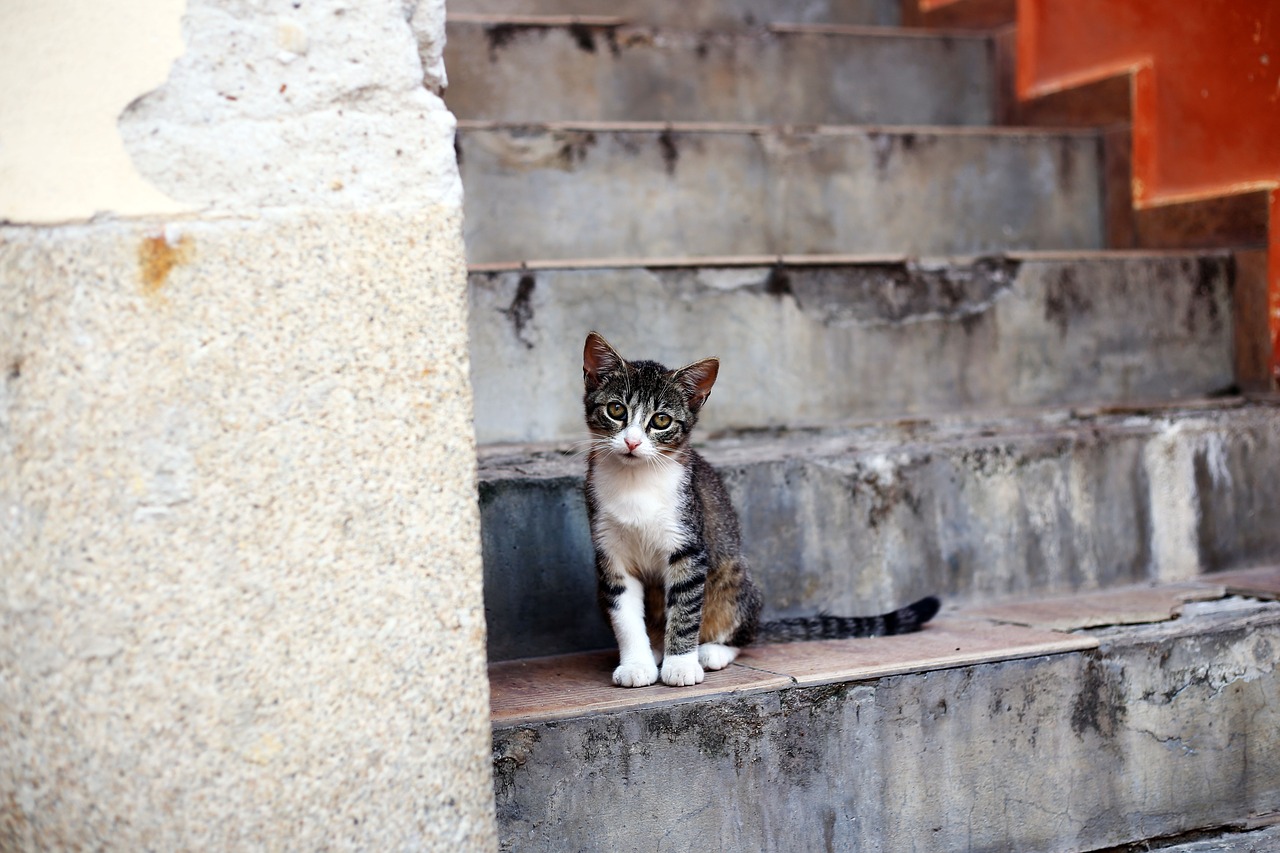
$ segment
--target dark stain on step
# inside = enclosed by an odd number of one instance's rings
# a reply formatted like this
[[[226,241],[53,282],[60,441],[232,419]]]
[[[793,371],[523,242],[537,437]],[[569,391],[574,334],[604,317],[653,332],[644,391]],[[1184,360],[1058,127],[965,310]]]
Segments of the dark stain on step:
[[[1194,272],[1191,271],[1192,263],[1189,259],[1183,262],[1185,273],[1194,275],[1195,287],[1192,298],[1188,303],[1183,323],[1188,333],[1196,334],[1201,316],[1206,317],[1210,332],[1219,331],[1222,327],[1222,320],[1217,297],[1220,279],[1226,278],[1230,293],[1230,270],[1223,270],[1223,265],[1213,258],[1201,257],[1194,260]]]
[[[10,365],[7,374],[7,379],[10,381],[18,380],[21,376],[22,368],[22,358],[15,358],[13,362]]]
[[[1084,657],[1085,662],[1082,683],[1072,706],[1071,717],[1072,730],[1082,739],[1091,730],[1109,743],[1113,742],[1113,736],[1117,733],[1127,714],[1121,689],[1109,676],[1103,663],[1097,656]]]
[[[658,136],[658,142],[667,176],[674,176],[676,171],[679,158],[679,152],[674,132],[669,127]]]
[[[588,131],[572,131],[562,134],[558,157],[561,167],[570,171],[574,165],[585,161],[588,151],[596,144],[596,136],[594,132]]]
[[[863,472],[856,482],[855,491],[865,496],[867,503],[867,524],[873,530],[878,529],[892,514],[897,506],[904,505],[918,518],[921,514],[922,501],[919,496],[913,494],[899,476],[900,471],[886,477],[875,471]]]
[[[492,762],[496,794],[500,804],[515,792],[517,771],[527,763],[532,754],[534,747],[541,738],[538,729],[522,728],[516,730],[494,732],[492,749]]]
[[[514,298],[508,308],[500,310],[511,322],[516,338],[528,349],[534,349],[534,342],[526,336],[526,330],[534,315],[534,309],[532,299],[536,286],[536,278],[532,273],[526,272],[521,275]]]
[[[509,23],[501,23],[485,26],[484,30],[488,46],[488,53],[490,61],[496,61],[498,52],[512,42],[521,31],[530,28],[525,26]]]
[[[1078,282],[1075,267],[1064,265],[1049,281],[1046,288],[1044,308],[1044,319],[1056,326],[1061,336],[1065,337],[1073,317],[1092,308],[1093,304],[1087,290]]]
[[[867,134],[871,143],[876,169],[880,172],[884,172],[890,165],[894,157],[895,150],[904,155],[916,153],[936,138],[931,136],[922,136],[914,132],[890,133],[874,131]]]
[[[581,23],[574,23],[569,26],[570,34],[579,48],[583,51],[589,53],[596,53],[595,33],[591,27]]]
[[[758,703],[747,700],[717,702],[699,707],[655,710],[646,717],[646,729],[651,738],[664,737],[671,743],[694,744],[702,756],[723,758],[732,756],[738,769],[742,768],[748,756],[763,735],[767,723],[765,713]]]
[[[1020,262],[997,256],[980,258],[969,264],[953,264],[942,267],[924,267],[913,261],[871,262],[827,267],[819,266],[790,269],[788,287],[803,312],[825,325],[883,325],[919,321],[960,321],[971,331],[976,318],[988,314],[997,299],[1011,287],[1018,274]]]
[[[772,296],[778,297],[793,296],[790,278],[785,266],[781,263],[777,263],[771,268],[765,284],[765,292]]]

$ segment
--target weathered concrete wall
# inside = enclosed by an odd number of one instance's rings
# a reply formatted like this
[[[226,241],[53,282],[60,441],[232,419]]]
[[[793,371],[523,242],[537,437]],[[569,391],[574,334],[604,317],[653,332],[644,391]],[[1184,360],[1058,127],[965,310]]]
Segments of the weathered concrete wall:
[[[2,849],[487,849],[495,844],[487,751],[489,735],[460,195],[447,110],[424,86],[418,50],[433,17],[438,41],[444,4],[387,2],[342,8],[192,2],[182,23],[188,48],[161,89],[134,102],[120,123],[138,172],[199,213],[0,229],[0,841]]]
[[[528,123],[567,120],[634,121],[751,122],[778,124],[839,124],[978,125],[993,123],[995,102],[994,52],[986,34],[926,36],[911,32],[756,30],[745,33],[666,30],[638,27],[559,22],[553,25],[485,20],[451,20],[446,54],[454,79],[445,97],[458,118]]]
[[[586,330],[599,330],[628,358],[650,358],[675,367],[712,354],[722,359],[715,393],[699,424],[703,437],[719,430],[832,425],[859,418],[1101,401],[1142,401],[1211,394],[1232,385],[1232,259],[1225,255],[1156,254],[1070,257],[1044,256],[925,262],[871,261],[821,265],[624,267],[476,272],[471,275],[471,329],[478,437],[482,443],[582,439],[580,350]]]
[[[953,851],[1049,851],[1090,850],[1227,823],[1280,809],[1280,771],[1274,747],[1280,704],[1273,649],[1280,639],[1276,606],[1228,601],[1190,607],[1184,617],[1168,624],[1096,632],[1104,645],[1098,650],[816,687],[795,687],[748,697],[723,696],[679,705],[495,729],[493,760],[503,849],[536,851],[573,849],[646,850],[705,851],[709,838],[732,850]]]
[[[878,612],[930,593],[967,601],[1100,588],[1149,580],[1186,580],[1202,571],[1246,567],[1280,559],[1280,485],[1254,476],[1259,464],[1280,452],[1280,425],[1273,405],[1216,411],[1102,416],[915,421],[806,435],[748,436],[711,443],[704,452],[722,472],[742,520],[744,550],[765,593],[766,619],[805,614]],[[491,658],[502,659],[611,646],[609,629],[596,614],[593,558],[581,493],[582,459],[556,452],[541,454],[493,449],[482,459],[480,487]]]
[[[474,264],[565,259],[722,257],[788,254],[885,253],[916,255],[976,254],[1033,249],[1092,250],[1103,245],[1099,137],[1093,131],[1043,132],[1020,130],[828,128],[822,129],[752,128],[583,125],[572,127],[463,127],[459,134],[460,166],[467,189],[465,229],[469,260]]]
[[[697,29],[731,29],[757,26],[772,22],[815,23],[894,26],[901,23],[901,0],[690,0],[678,3],[658,3],[651,0],[619,0],[606,4],[596,0],[455,0],[450,3],[450,13],[504,15],[569,15],[586,16],[606,14],[641,23]]]

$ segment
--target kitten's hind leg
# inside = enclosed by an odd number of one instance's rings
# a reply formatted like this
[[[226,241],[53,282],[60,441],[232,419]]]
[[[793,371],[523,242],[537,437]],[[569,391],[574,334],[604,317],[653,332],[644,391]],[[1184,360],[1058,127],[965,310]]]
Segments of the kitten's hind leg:
[[[723,669],[735,660],[740,650],[736,647],[717,643],[704,643],[699,646],[698,653],[698,660],[704,669],[713,671]]]

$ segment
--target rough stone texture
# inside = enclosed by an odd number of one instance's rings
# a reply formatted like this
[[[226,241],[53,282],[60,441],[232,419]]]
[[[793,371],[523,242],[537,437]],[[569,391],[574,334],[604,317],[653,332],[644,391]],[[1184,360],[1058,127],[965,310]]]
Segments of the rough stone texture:
[[[494,729],[493,762],[503,850],[706,850],[708,838],[734,850],[1035,851],[1087,850],[1228,823],[1280,809],[1280,763],[1277,759],[1280,692],[1273,651],[1280,639],[1278,606],[1230,601],[1205,606],[1167,625],[1100,632],[1101,650],[808,688],[793,687],[753,696],[700,699],[686,704]]]
[[[1232,831],[1221,833],[1212,833],[1210,837],[1173,845],[1157,847],[1151,846],[1152,850],[1161,850],[1165,853],[1273,853],[1280,848],[1280,826],[1271,826],[1266,828],[1249,831]]]
[[[572,127],[463,127],[458,134],[459,163],[467,189],[465,226],[468,258],[473,263],[575,258],[640,258],[877,252],[908,254],[977,254],[1019,249],[1088,249],[1102,246],[1098,135],[1092,132],[1046,132],[840,128],[805,130],[766,127],[664,128],[660,125],[619,127],[583,124]]]
[[[1065,413],[1018,417],[907,421],[825,432],[735,437],[710,442],[704,452],[723,474],[742,520],[744,548],[765,593],[766,619],[826,611],[844,614],[878,612],[929,593],[966,601],[1101,588],[1150,580],[1184,581],[1203,571],[1256,565],[1280,559],[1280,483],[1256,474],[1280,453],[1280,423],[1275,405],[1228,405],[1214,408],[1072,416]],[[596,609],[593,561],[581,492],[582,459],[569,452],[494,447],[482,453],[480,490],[490,657],[495,660],[610,646],[613,638]]]
[[[605,4],[597,0],[450,0],[450,14],[538,15],[569,15],[588,16],[605,14],[640,23],[697,29],[739,29],[774,22],[893,26],[901,23],[901,0],[686,0],[678,3],[647,0],[618,0]]]
[[[582,341],[588,329],[602,332],[624,355],[678,366],[712,354],[722,359],[715,392],[700,424],[704,434],[727,429],[831,425],[857,418],[1096,401],[1146,401],[1216,393],[1232,384],[1232,259],[1225,255],[1108,255],[960,261],[873,261],[812,265],[584,268],[475,272],[470,276],[471,332],[478,440],[482,443],[584,439],[580,402]]]
[[[482,849],[494,842],[485,750],[488,733],[477,523],[459,212],[438,206],[411,212],[266,213],[251,219],[129,222],[0,231],[0,746],[0,849],[270,849]]]
[[[482,20],[450,21],[446,57],[454,78],[445,100],[459,118],[515,122],[581,120],[711,121],[792,124],[871,124],[976,125],[993,123],[994,97],[993,49],[987,36],[920,35],[909,32],[759,30],[737,34],[562,23],[554,26]]]
[[[445,85],[439,53],[443,45],[443,1],[415,3],[396,0],[338,5],[270,0],[266,4],[191,0],[183,23],[187,51],[173,66],[167,84],[130,105],[118,122],[126,147],[141,173],[174,198],[207,208],[240,210],[268,206],[317,206],[356,209],[385,204],[459,204],[461,193],[452,146],[455,121],[438,96],[423,87]]]

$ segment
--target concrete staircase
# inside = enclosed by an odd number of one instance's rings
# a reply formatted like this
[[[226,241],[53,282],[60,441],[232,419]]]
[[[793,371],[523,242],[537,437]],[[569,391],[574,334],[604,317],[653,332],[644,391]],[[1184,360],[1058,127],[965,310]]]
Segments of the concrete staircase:
[[[1146,844],[1266,843],[1268,815],[1280,812],[1280,682],[1275,673],[1280,621],[1280,536],[1280,401],[1235,392],[1236,252],[1107,251],[1111,169],[1103,131],[995,127],[1009,99],[993,33],[902,29],[898,0],[708,0],[601,4],[577,0],[460,0],[451,4],[446,57],[464,187],[494,735],[495,790],[504,850],[1092,850]],[[625,353],[680,364],[715,353],[723,368],[701,428],[702,448],[724,474],[743,519],[745,546],[767,598],[766,619],[817,611],[870,612],[934,591],[948,603],[937,624],[912,637],[755,648],[695,689],[610,687],[611,636],[598,611],[581,488],[580,352],[587,330],[599,329]]]

